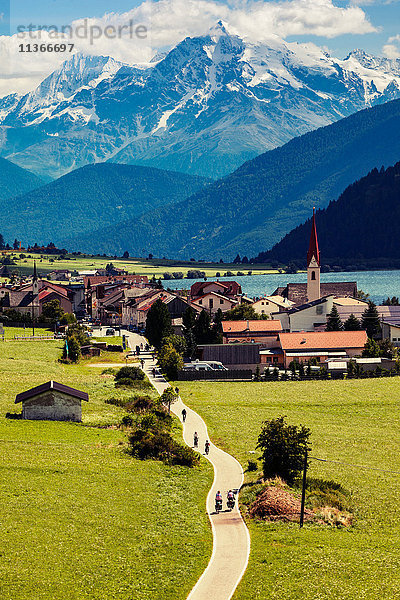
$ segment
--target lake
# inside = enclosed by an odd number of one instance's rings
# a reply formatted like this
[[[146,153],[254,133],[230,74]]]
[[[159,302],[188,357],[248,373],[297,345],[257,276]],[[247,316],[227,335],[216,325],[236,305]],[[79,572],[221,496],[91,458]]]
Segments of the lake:
[[[321,273],[321,282],[357,281],[358,289],[370,294],[370,298],[377,304],[381,304],[387,297],[400,296],[400,270],[394,270],[390,271],[366,271],[331,273]],[[307,273],[299,273],[297,274],[271,274],[244,276],[220,277],[219,281],[230,280],[235,280],[240,283],[244,294],[252,298],[271,294],[278,286],[286,286],[287,283],[302,283],[307,281]],[[163,280],[163,284],[165,288],[176,289],[189,289],[194,282],[200,280],[190,279],[182,279],[180,280]]]

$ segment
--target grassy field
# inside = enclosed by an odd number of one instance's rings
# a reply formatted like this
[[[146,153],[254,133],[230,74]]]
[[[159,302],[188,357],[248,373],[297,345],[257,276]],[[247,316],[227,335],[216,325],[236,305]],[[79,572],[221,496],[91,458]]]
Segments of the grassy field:
[[[32,336],[33,333],[32,326],[26,326],[26,328],[12,327],[4,327],[4,340],[14,340],[16,336]],[[35,326],[35,336],[44,336],[51,335],[54,333],[50,329],[36,328]]]
[[[3,475],[0,481],[0,594],[1,600],[81,600],[184,599],[208,562],[212,544],[211,534],[204,508],[206,495],[212,480],[211,470],[204,460],[199,468],[168,467],[157,462],[132,460],[125,452],[126,440],[124,432],[115,427],[124,413],[121,409],[104,402],[109,397],[132,393],[114,389],[113,378],[83,362],[78,367],[57,363],[63,342],[0,342],[0,462]],[[91,401],[83,403],[83,424],[24,421],[4,418],[7,412],[20,412],[20,405],[14,405],[15,394],[51,379],[88,391]],[[156,393],[143,383],[143,393]]]
[[[8,253],[9,256],[13,257],[19,270],[23,273],[30,274],[33,270],[33,264],[35,259],[40,273],[47,273],[57,269],[67,269],[71,271],[88,271],[103,268],[111,261],[116,267],[126,269],[129,273],[142,274],[159,278],[166,272],[181,272],[186,276],[188,270],[198,270],[205,271],[207,277],[215,277],[218,271],[221,275],[228,271],[236,272],[241,271],[247,274],[250,269],[255,274],[261,274],[278,273],[267,265],[251,265],[187,262],[158,259],[116,259],[108,257],[101,257],[68,255],[64,260],[48,255],[37,255],[30,253],[22,252],[27,257],[19,259],[20,251],[13,254]]]
[[[248,460],[259,456],[259,450],[253,455],[262,421],[286,414],[290,423],[307,425],[312,431],[313,456],[347,464],[312,461],[309,475],[337,481],[351,491],[356,523],[350,530],[330,528],[326,526],[306,525],[301,532],[296,524],[249,523],[252,542],[251,558],[248,570],[234,597],[235,600],[296,600],[301,599],[374,600],[378,598],[393,600],[400,598],[400,457],[399,450],[400,428],[400,378],[389,379],[341,381],[335,382],[201,383],[179,382],[182,397],[190,407],[198,411],[207,422],[212,440],[237,457],[245,467]],[[389,473],[374,468],[399,472]]]

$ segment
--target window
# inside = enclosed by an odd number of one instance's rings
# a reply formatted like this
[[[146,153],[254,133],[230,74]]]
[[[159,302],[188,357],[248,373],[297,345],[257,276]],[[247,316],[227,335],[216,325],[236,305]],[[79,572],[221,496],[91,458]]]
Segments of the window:
[[[316,276],[315,271],[312,271],[311,276],[311,280],[316,280]]]
[[[214,305],[213,303],[213,299],[209,299],[209,308],[212,309]]]
[[[268,363],[271,363],[272,361],[272,357],[268,356],[267,355],[266,359]]]
[[[323,314],[323,305],[317,305],[316,308],[316,314],[319,315]]]
[[[273,357],[273,361],[274,363],[278,363],[278,357]]]
[[[220,299],[220,303],[221,305],[225,302],[224,301],[223,299]]]
[[[264,309],[262,309],[261,312],[263,315],[265,313]]]
[[[202,299],[200,299],[199,302],[199,304],[202,304]]]

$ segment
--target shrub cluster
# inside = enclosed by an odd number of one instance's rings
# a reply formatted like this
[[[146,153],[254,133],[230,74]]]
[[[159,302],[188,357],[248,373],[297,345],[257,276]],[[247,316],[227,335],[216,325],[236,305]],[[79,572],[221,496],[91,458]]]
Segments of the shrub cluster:
[[[138,367],[131,367],[125,366],[118,370],[115,376],[115,386],[118,387],[124,386],[125,387],[130,387],[134,386],[137,381],[143,381],[145,377],[144,372]]]
[[[133,429],[129,437],[130,452],[133,456],[142,460],[151,459],[161,460],[166,463],[171,464],[192,467],[199,463],[200,455],[190,448],[174,440],[171,434],[173,419],[162,410],[153,410],[132,423]]]

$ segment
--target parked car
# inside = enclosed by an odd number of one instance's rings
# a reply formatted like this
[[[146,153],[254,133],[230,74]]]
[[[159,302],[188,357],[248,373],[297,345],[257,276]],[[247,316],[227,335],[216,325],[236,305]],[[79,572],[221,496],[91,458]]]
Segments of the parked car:
[[[196,361],[191,363],[186,363],[184,366],[184,370],[197,371],[225,371],[229,370],[220,362],[216,361]]]
[[[115,330],[112,328],[108,328],[106,331],[106,335],[114,336],[115,334]]]

